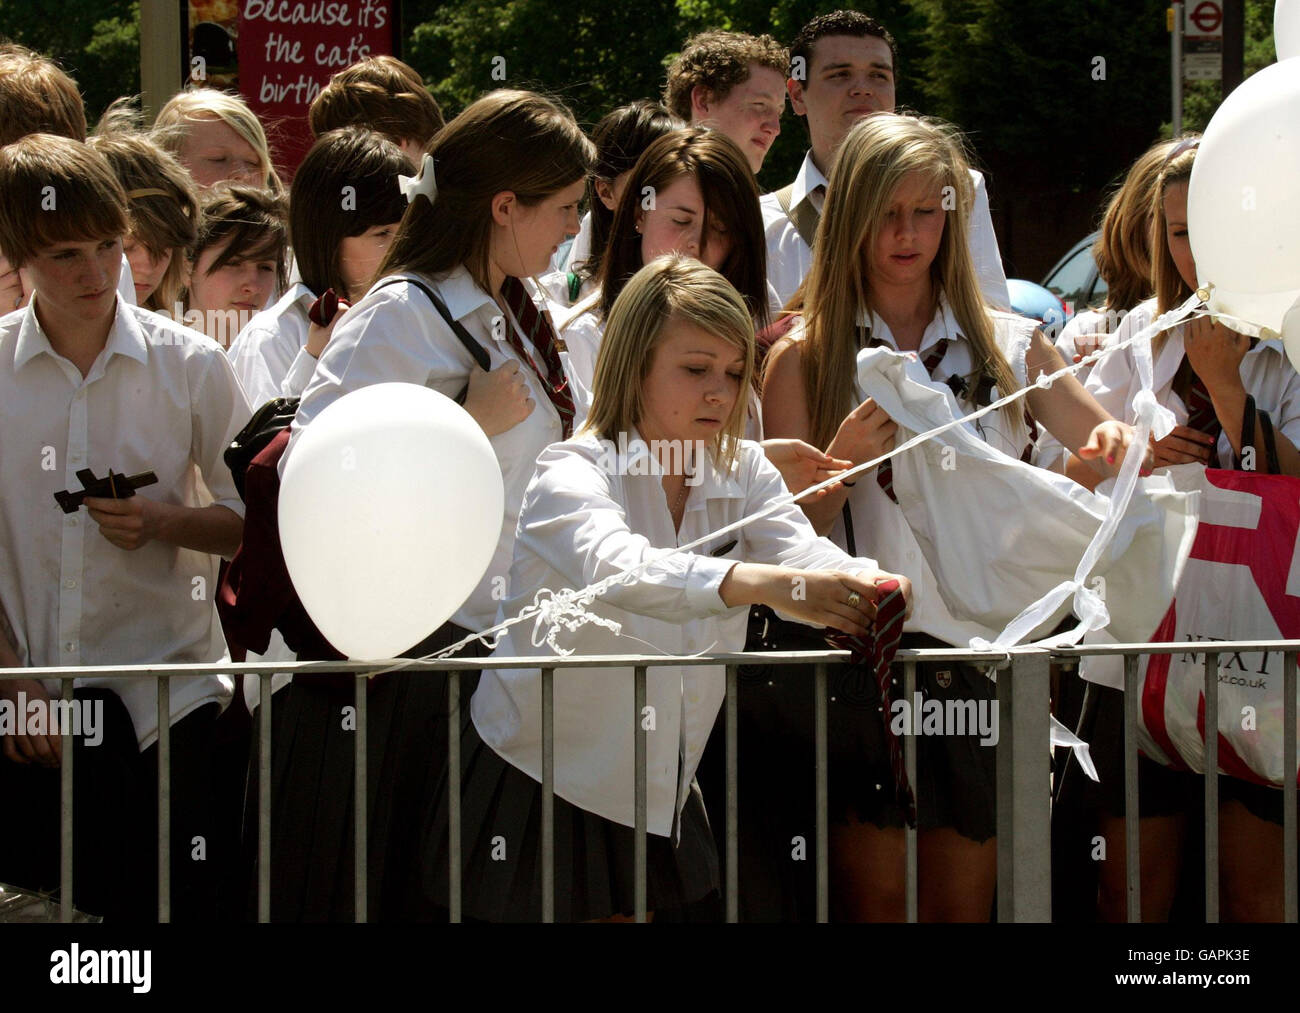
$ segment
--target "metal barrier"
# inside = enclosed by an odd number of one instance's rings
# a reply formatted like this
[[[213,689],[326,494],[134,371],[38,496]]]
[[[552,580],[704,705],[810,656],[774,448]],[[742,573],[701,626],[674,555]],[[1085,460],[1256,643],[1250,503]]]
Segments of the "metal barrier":
[[[999,921],[1046,922],[1051,920],[1051,831],[1049,677],[1052,661],[1072,663],[1089,654],[1125,657],[1125,742],[1136,742],[1138,658],[1143,655],[1185,653],[1184,644],[1146,644],[1058,649],[1014,648],[1004,653],[979,653],[966,650],[899,650],[894,663],[904,672],[904,700],[914,699],[917,662],[964,662],[998,669],[999,739],[996,746],[997,832],[997,908]],[[555,918],[553,688],[556,668],[631,667],[634,681],[635,777],[635,920],[646,920],[647,807],[646,730],[639,717],[645,704],[647,668],[658,666],[725,665],[726,789],[721,808],[725,815],[725,913],[729,923],[739,918],[738,839],[738,666],[749,663],[814,665],[815,823],[816,918],[829,921],[827,709],[828,665],[848,660],[846,651],[670,656],[556,657],[542,672],[542,919],[548,923]],[[351,671],[355,677],[354,841],[356,921],[367,916],[367,676],[394,668],[392,663],[311,663],[126,666],[89,669],[0,669],[0,679],[60,679],[63,701],[73,701],[73,680],[93,674],[97,678],[154,678],[159,686],[158,791],[158,921],[170,921],[170,677],[238,673],[259,679],[258,919],[270,921],[271,845],[271,679],[274,674]],[[448,672],[450,920],[461,921],[460,672],[485,668],[538,668],[538,658],[402,661],[403,670]],[[1300,641],[1217,642],[1205,658],[1206,728],[1217,728],[1218,655],[1240,652],[1285,652],[1283,711],[1284,717],[1283,770],[1296,770],[1296,657]],[[61,776],[60,914],[65,923],[73,916],[73,735],[64,728]],[[1218,921],[1218,778],[1205,779],[1206,921]],[[1284,791],[1284,918],[1297,922],[1297,796],[1294,781]],[[1125,842],[1129,921],[1140,921],[1139,820],[1128,819]],[[918,918],[917,830],[906,829],[906,915],[909,922]],[[1137,751],[1128,747],[1125,758],[1126,813],[1138,812]],[[916,785],[915,735],[904,735],[904,759],[909,780]],[[1218,737],[1209,736],[1205,769],[1217,769]]]

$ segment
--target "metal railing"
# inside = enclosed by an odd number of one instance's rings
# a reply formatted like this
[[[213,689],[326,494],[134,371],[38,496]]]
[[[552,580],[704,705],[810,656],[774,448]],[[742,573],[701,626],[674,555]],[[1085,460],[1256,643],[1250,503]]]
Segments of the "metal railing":
[[[1051,920],[1051,823],[1049,693],[1051,664],[1094,655],[1119,655],[1125,659],[1125,812],[1138,813],[1137,712],[1138,658],[1143,655],[1186,653],[1186,644],[1142,644],[1055,649],[1017,648],[997,653],[962,650],[899,650],[894,665],[902,668],[904,699],[913,700],[917,663],[962,662],[996,669],[999,734],[996,746],[997,912],[999,921],[1046,922]],[[647,821],[646,730],[640,718],[645,705],[647,669],[658,666],[726,665],[725,726],[725,915],[730,923],[739,919],[738,668],[743,665],[813,665],[816,919],[829,921],[828,665],[848,660],[846,651],[742,653],[684,657],[626,655],[556,658],[542,670],[542,921],[555,919],[554,780],[554,673],[557,668],[622,667],[633,669],[635,757],[634,897],[636,921],[646,920]],[[61,700],[71,703],[76,678],[152,678],[158,682],[158,919],[170,921],[170,681],[171,677],[241,673],[259,680],[258,737],[258,920],[266,923],[271,917],[271,676],[348,671],[354,675],[356,722],[354,762],[354,902],[357,922],[367,917],[367,676],[394,668],[392,662],[313,662],[303,663],[0,669],[0,679],[56,679],[62,682]],[[449,910],[453,923],[462,917],[460,674],[466,670],[538,668],[538,657],[401,662],[404,672],[441,671],[448,674]],[[1218,728],[1217,670],[1220,653],[1284,652],[1283,720],[1283,771],[1296,771],[1296,658],[1300,641],[1254,641],[1205,643],[1205,728]],[[61,775],[60,916],[66,923],[73,917],[73,732],[64,728]],[[1218,780],[1205,777],[1205,864],[1206,922],[1218,921]],[[1297,792],[1291,780],[1284,796],[1284,918],[1297,922]],[[1125,842],[1129,921],[1140,921],[1139,820],[1127,819]],[[906,918],[910,923],[918,918],[917,830],[905,829]],[[904,760],[910,783],[917,785],[916,737],[904,734]],[[1217,770],[1218,737],[1207,737],[1205,769]]]

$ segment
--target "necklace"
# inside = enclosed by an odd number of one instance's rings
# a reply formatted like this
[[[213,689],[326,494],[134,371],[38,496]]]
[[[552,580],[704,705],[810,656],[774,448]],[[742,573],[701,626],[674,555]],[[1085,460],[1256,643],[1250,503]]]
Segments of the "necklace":
[[[683,484],[675,502],[671,512],[675,517],[683,508],[688,488],[684,479]]]

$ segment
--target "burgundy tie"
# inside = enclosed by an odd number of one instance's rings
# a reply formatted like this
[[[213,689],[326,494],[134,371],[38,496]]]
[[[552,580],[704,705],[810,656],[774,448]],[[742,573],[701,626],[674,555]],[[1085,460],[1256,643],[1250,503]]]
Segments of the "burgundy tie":
[[[892,459],[881,462],[877,469],[877,483],[893,503],[899,503],[892,487]],[[928,374],[933,378],[934,371],[938,368],[946,354],[948,343],[946,338],[941,340],[922,362]],[[884,344],[881,339],[875,338],[869,341],[869,347],[876,347]]]
[[[539,310],[520,279],[507,276],[502,284],[501,293],[515,320],[545,364],[546,372],[541,371],[531,355],[525,350],[516,330],[511,327],[506,327],[506,338],[510,345],[521,358],[531,366],[559,415],[562,425],[563,438],[568,439],[573,429],[574,404],[559,354],[559,344],[549,320]]]
[[[896,799],[905,812],[909,825],[915,825],[915,803],[907,776],[901,743],[891,728],[890,704],[891,664],[902,636],[906,603],[898,581],[890,580],[880,582],[875,620],[870,637],[861,637],[827,629],[826,638],[833,647],[852,652],[852,665],[869,665],[879,691],[882,718],[889,750],[891,768],[894,776]]]
[[[1188,427],[1211,436],[1216,440],[1208,466],[1214,468],[1219,467],[1217,444],[1222,427],[1205,384],[1195,373],[1191,371],[1191,381],[1187,393]]]

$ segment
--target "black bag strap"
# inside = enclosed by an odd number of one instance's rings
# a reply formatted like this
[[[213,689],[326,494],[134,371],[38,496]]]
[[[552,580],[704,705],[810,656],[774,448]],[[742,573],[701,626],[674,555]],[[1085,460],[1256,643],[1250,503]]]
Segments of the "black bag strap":
[[[1241,430],[1241,443],[1242,453],[1234,456],[1234,462],[1235,470],[1246,470],[1243,465],[1247,448],[1254,448],[1255,438],[1256,408],[1253,396],[1247,395],[1244,406]]]
[[[445,304],[435,292],[419,280],[409,277],[395,277],[380,283],[376,288],[388,287],[400,283],[408,283],[420,289],[430,300],[440,315],[477,363],[485,371],[490,371],[490,359],[488,353],[460,322],[453,318]]]
[[[1277,451],[1274,427],[1267,412],[1259,411],[1258,418],[1265,444],[1268,470],[1269,474],[1281,474],[1281,469]]]
[[[842,509],[842,516],[845,528],[846,548],[848,555],[856,557],[856,547],[853,523],[852,512],[847,498]]]

